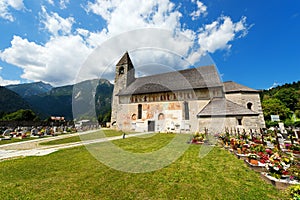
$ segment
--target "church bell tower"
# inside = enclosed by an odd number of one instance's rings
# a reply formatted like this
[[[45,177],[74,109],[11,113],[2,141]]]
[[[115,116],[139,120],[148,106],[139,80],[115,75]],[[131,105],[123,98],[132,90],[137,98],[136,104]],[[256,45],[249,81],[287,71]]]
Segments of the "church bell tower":
[[[112,99],[112,107],[111,120],[112,126],[117,120],[117,113],[119,105],[119,98],[118,93],[122,90],[129,86],[135,79],[135,70],[131,60],[129,56],[128,52],[126,52],[119,61],[116,65],[115,77],[113,94]]]

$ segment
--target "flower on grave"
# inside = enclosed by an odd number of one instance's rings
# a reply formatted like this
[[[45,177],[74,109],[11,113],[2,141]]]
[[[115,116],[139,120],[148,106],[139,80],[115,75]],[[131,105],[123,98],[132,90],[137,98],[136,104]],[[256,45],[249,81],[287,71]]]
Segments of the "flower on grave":
[[[247,157],[250,159],[258,160],[259,158],[259,156],[257,154],[253,153],[249,153]]]
[[[268,155],[272,155],[273,153],[271,149],[267,149],[265,150]]]
[[[283,175],[287,175],[289,174],[288,170],[290,167],[293,161],[293,157],[285,157],[287,156],[282,157],[278,154],[280,153],[274,153],[269,159],[269,160],[266,164],[266,168],[269,172],[270,175],[278,179],[280,179]]]
[[[192,142],[202,142],[205,138],[205,134],[203,133],[195,132],[193,136]]]
[[[259,152],[257,153],[260,158],[260,160],[259,161],[264,164],[265,163],[269,161],[269,155],[262,152]]]
[[[292,144],[286,143],[285,146],[286,149],[290,149],[292,146]]]

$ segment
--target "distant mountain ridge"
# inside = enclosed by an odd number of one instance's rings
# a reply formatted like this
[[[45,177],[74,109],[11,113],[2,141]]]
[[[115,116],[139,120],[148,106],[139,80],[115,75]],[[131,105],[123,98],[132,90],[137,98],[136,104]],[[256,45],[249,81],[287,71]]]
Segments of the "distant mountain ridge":
[[[29,83],[19,84],[9,85],[5,86],[6,88],[11,90],[15,92],[21,96],[22,97],[26,97],[34,95],[37,95],[45,93],[49,91],[54,87],[50,85],[40,81],[40,82]]]
[[[14,91],[13,93],[17,95],[27,104],[27,108],[31,108],[40,118],[44,119],[50,116],[63,116],[69,120],[73,119],[73,111],[75,112],[77,118],[83,118],[85,117],[90,118],[98,116],[99,114],[103,115],[110,111],[111,105],[111,97],[113,89],[113,85],[108,80],[102,79],[95,79],[81,82],[74,85],[69,85],[58,87],[53,87],[49,84],[46,84],[42,82],[27,84],[12,85],[6,86],[7,90],[10,88]],[[7,110],[6,107],[10,107],[7,102],[3,102],[3,110]],[[15,101],[15,96],[9,100],[11,101]],[[77,107],[74,111],[72,105]]]

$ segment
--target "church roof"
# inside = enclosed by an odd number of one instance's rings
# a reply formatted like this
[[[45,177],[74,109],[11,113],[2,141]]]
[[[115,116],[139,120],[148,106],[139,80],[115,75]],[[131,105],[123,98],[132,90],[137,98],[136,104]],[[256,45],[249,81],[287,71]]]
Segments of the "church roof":
[[[191,89],[206,88],[217,87],[221,87],[223,86],[220,80],[215,66],[205,66],[203,67],[193,68],[184,70],[171,72],[155,75],[144,77],[138,78],[126,88],[121,91],[118,95],[122,96],[123,95],[142,94],[163,92],[172,91],[186,90]],[[119,63],[123,60],[121,59]]]
[[[219,117],[230,116],[255,116],[259,115],[258,113],[246,108],[227,99],[223,98],[213,98],[197,115],[197,117],[214,117],[221,116]]]
[[[257,93],[260,91],[256,90],[255,90],[246,86],[236,83],[232,81],[226,81],[228,82],[224,82],[224,85],[225,93],[233,93],[242,92]]]
[[[132,65],[131,59],[130,58],[128,52],[126,52],[119,61],[116,66],[120,66],[125,64]]]

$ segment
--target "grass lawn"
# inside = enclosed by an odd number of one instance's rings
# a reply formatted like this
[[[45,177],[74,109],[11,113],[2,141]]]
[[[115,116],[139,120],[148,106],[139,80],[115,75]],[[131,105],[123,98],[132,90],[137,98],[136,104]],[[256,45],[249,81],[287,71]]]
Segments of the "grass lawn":
[[[74,136],[66,138],[55,140],[47,142],[39,143],[42,145],[53,145],[69,143],[83,141],[89,140],[102,138],[105,137],[121,136],[123,133],[122,131],[106,130],[101,130],[99,131],[90,133],[78,136]]]
[[[28,137],[26,138],[21,139],[17,138],[12,138],[9,140],[2,140],[0,141],[0,145],[13,143],[25,141],[37,139],[39,138],[32,138]]]
[[[145,173],[127,173],[110,168],[96,160],[85,147],[81,147],[62,150],[46,156],[40,157],[28,157],[0,162],[1,173],[0,174],[0,199],[118,199],[284,199],[283,193],[277,190],[271,185],[267,184],[260,178],[258,173],[256,173],[245,166],[242,160],[238,160],[228,152],[217,147],[213,148],[208,155],[201,159],[198,157],[200,145],[190,145],[190,147],[179,159],[168,166],[156,171]],[[148,152],[159,149],[169,143],[173,138],[174,134],[158,134],[151,137],[143,138],[128,138],[124,140],[113,141],[114,143],[125,150],[132,152]]]

